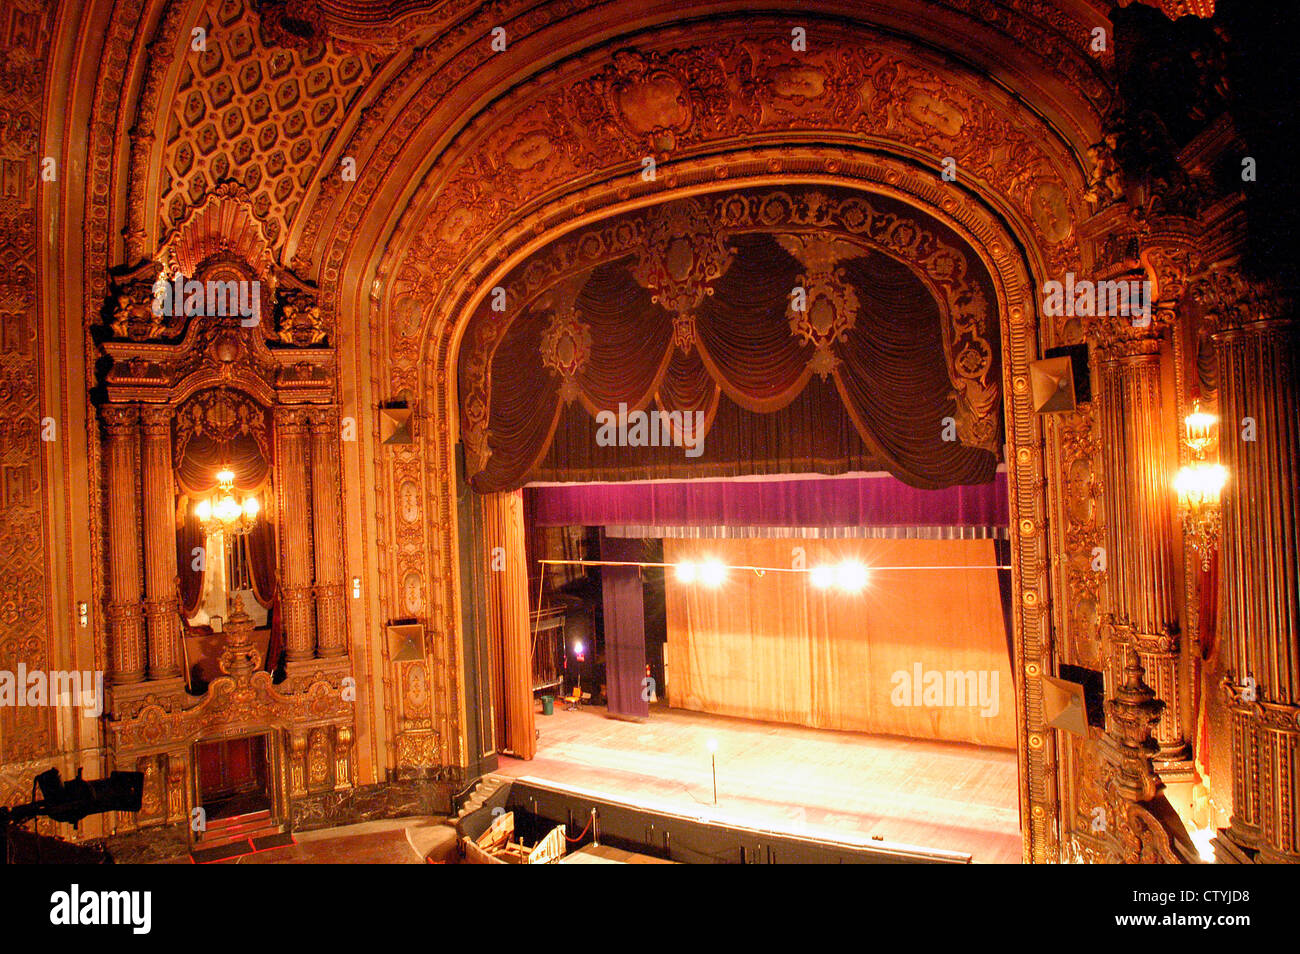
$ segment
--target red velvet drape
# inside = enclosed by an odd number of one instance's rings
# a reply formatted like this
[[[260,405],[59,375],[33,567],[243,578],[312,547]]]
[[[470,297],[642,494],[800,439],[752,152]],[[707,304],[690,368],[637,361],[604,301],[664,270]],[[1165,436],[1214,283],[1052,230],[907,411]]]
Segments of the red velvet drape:
[[[256,439],[243,434],[227,442],[215,441],[199,434],[185,442],[184,449],[175,466],[176,477],[182,493],[195,497],[205,494],[216,486],[216,474],[227,465],[235,475],[234,485],[238,490],[249,491],[259,490],[271,474],[269,457]]]

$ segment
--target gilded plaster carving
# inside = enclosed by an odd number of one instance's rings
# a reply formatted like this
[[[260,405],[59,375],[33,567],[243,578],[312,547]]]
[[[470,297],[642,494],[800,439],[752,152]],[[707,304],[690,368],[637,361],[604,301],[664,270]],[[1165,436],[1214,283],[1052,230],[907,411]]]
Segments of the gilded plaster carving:
[[[840,261],[861,254],[861,249],[849,242],[819,235],[794,235],[777,235],[778,242],[807,269],[796,278],[797,286],[804,293],[797,307],[793,297],[787,312],[791,333],[816,347],[815,354],[810,363],[812,370],[824,379],[838,362],[831,349],[855,323],[858,306],[857,295],[844,279],[843,270],[838,267]]]
[[[1007,433],[1013,506],[1028,524],[1012,530],[1021,584],[1016,631],[1026,659],[1045,659],[1052,647],[1043,618],[1051,604],[1043,579],[1047,535],[1059,533],[1037,495],[1047,475],[1037,426],[1026,406],[1023,355],[1036,352],[1037,318],[1023,291],[1029,273],[1081,270],[1073,221],[1082,220],[1082,186],[1068,152],[1037,129],[1037,118],[986,85],[935,68],[875,34],[856,31],[851,54],[799,58],[761,37],[764,22],[749,16],[714,43],[680,32],[656,47],[588,58],[586,75],[567,85],[540,79],[509,97],[433,163],[380,267],[387,297],[371,372],[380,394],[419,396],[422,446],[388,449],[378,464],[379,536],[395,545],[381,569],[390,604],[412,578],[420,609],[438,624],[431,636],[433,718],[443,735],[406,733],[396,744],[406,764],[455,764],[456,661],[450,485],[453,405],[446,398],[449,340],[465,310],[455,296],[487,274],[489,258],[513,253],[502,238],[555,182],[620,178],[621,199],[643,194],[634,179],[646,154],[659,160],[657,189],[667,193],[707,167],[690,152],[733,148],[729,135],[774,146],[762,160],[771,174],[790,170],[817,151],[819,173],[848,177],[853,157],[797,146],[799,136],[846,134],[871,147],[958,162],[957,189],[913,184],[904,168],[870,186],[911,189],[917,203],[970,222],[963,186],[997,199],[1010,230],[980,234],[978,247],[998,264],[1011,255],[1010,233],[1028,250],[1029,268],[996,304],[1004,325],[1002,382],[1011,420]],[[178,40],[184,4],[168,4],[154,38],[129,3],[117,6],[105,32],[114,56],[106,58],[96,89],[85,236],[90,327],[108,294],[108,250],[125,214],[112,200],[113,138],[135,122],[128,217],[159,215],[149,230],[175,231],[214,184],[211,170],[222,158],[245,186],[277,250],[293,228],[302,230],[294,266],[320,261],[322,327],[342,316],[343,281],[364,208],[397,173],[414,130],[481,70],[490,56],[476,40],[518,8],[509,2],[467,15],[453,26],[446,8],[421,9],[396,24],[382,23],[370,0],[348,6],[363,13],[343,27],[328,0],[314,7],[320,17],[295,17],[289,4],[267,4],[277,48],[253,31],[251,54],[234,45],[251,12],[235,2],[210,21],[233,29],[219,40],[222,63],[260,64],[261,85],[235,91],[245,102],[216,106],[218,79],[189,64],[175,101],[159,102]],[[1016,2],[1012,14],[997,5],[954,3],[975,24],[1005,32],[1028,59],[1047,65],[1099,113],[1110,94],[1101,65],[1083,56],[1089,27],[1049,4]],[[324,64],[336,85],[310,102],[336,104],[302,159],[284,154],[286,128],[272,128],[300,105],[256,121],[254,98],[279,93],[269,68],[287,61],[302,94],[307,45],[284,18],[310,20],[309,41],[328,35]],[[1048,733],[1021,747],[1028,856],[1054,857],[1053,746]],[[114,385],[122,396],[177,381],[174,356],[154,346],[116,352]],[[343,117],[377,62],[347,45],[358,41],[388,51],[418,33],[422,43],[349,128]],[[1070,553],[1078,556],[1089,542],[1088,437],[1068,434]],[[316,395],[331,372],[308,361],[306,377],[287,362],[263,378],[265,393]],[[554,205],[554,215],[527,223],[533,238],[598,204],[592,197]],[[520,27],[541,32],[584,7],[578,3],[540,7]],[[140,104],[123,95],[128,62],[147,53],[150,61]],[[245,128],[214,148],[205,127],[237,111]],[[162,203],[145,203],[150,154],[163,155]],[[294,790],[305,793],[306,733],[293,738]],[[1131,237],[1115,231],[1100,240],[1115,262],[1131,255]],[[145,228],[127,230],[131,262],[151,255]],[[575,126],[554,123],[575,88],[583,92]],[[369,155],[354,183],[341,178],[340,157]],[[238,142],[254,132],[277,141],[245,157]],[[707,169],[737,176],[741,162],[715,159]],[[363,68],[346,86],[340,65],[357,56]],[[258,347],[227,338],[212,343],[221,350]],[[177,118],[178,136],[152,139]],[[1026,721],[1033,688],[1017,701]],[[149,720],[180,713],[160,704]],[[335,149],[330,138],[341,129],[350,139]],[[310,188],[318,189],[309,208],[301,205]],[[1074,592],[1086,592],[1080,569]],[[193,161],[179,172],[186,148]],[[679,343],[691,340],[684,322]]]
[[[359,89],[367,82],[379,60],[373,53],[344,49],[332,40],[285,46],[273,43],[294,33],[282,30],[265,37],[254,4],[245,0],[210,2],[199,22],[207,29],[206,49],[181,60],[181,74],[165,125],[170,130],[161,152],[166,174],[158,202],[161,235],[180,227],[189,212],[223,182],[235,182],[247,191],[254,216],[262,223],[269,241],[281,247],[303,197],[304,182],[309,181]]]
[[[51,608],[53,562],[50,558],[44,497],[50,490],[48,429],[43,362],[50,344],[37,299],[38,220],[37,203],[43,171],[39,162],[42,101],[54,10],[46,5],[22,0],[9,5],[0,21],[0,209],[0,249],[5,265],[0,270],[0,666],[13,671],[20,663],[33,670],[51,666]],[[52,708],[7,706],[0,710],[0,762],[17,762],[44,756],[56,749],[56,720]]]

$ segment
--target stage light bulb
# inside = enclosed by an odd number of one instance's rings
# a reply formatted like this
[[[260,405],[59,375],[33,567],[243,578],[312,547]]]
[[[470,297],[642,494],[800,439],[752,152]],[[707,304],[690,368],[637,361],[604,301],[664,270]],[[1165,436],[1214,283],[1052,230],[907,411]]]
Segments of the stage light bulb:
[[[717,587],[725,580],[727,573],[726,567],[720,562],[716,560],[711,560],[704,563],[700,569],[700,579],[706,586]]]
[[[697,576],[697,568],[695,564],[691,562],[683,562],[676,565],[676,575],[679,582],[688,583],[694,582]]]
[[[867,570],[862,564],[855,561],[844,561],[835,570],[836,582],[840,589],[853,592],[861,590],[866,584],[868,576]]]
[[[834,583],[835,577],[835,573],[833,568],[828,566],[820,566],[813,568],[810,572],[809,581],[813,587],[820,589],[825,589],[830,587]]]

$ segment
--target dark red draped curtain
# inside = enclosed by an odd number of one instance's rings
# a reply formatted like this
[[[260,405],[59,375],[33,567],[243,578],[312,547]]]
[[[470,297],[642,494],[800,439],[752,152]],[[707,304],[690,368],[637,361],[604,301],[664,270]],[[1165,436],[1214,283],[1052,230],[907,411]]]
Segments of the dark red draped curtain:
[[[190,619],[198,609],[202,596],[206,562],[195,565],[195,549],[205,547],[206,539],[194,510],[194,500],[183,494],[180,498],[180,510],[178,514],[177,543],[177,559],[180,607],[184,618]]]
[[[531,522],[539,526],[670,527],[933,527],[993,530],[1008,527],[1009,511],[1007,483],[1003,473],[987,484],[932,490],[914,489],[885,474],[824,478],[809,478],[588,484],[555,484],[525,488],[524,495]],[[1004,554],[1000,563],[1009,563],[1009,553]]]
[[[234,485],[237,489],[248,491],[258,490],[266,483],[270,473],[269,456],[256,438],[248,435],[241,435],[227,442],[220,442],[199,434],[185,442],[183,451],[175,465],[177,481],[182,492],[192,497],[198,497],[212,490],[216,485],[216,474],[226,465],[235,475]]]
[[[887,470],[914,487],[935,488],[991,481],[997,464],[996,454],[961,444],[946,423],[956,412],[938,303],[908,265],[875,250],[841,261],[835,278],[857,298],[856,320],[823,355],[791,329],[788,310],[792,289],[807,279],[807,269],[772,234],[748,233],[728,237],[734,259],[693,312],[693,343],[684,350],[674,340],[674,320],[631,275],[631,257],[594,267],[573,306],[574,317],[589,336],[589,354],[569,381],[543,361],[544,342],[557,319],[544,298],[510,324],[491,359],[486,466],[470,479],[478,492],[514,489],[531,480],[615,480],[817,471]],[[619,407],[704,413],[703,454],[688,458],[681,447],[603,447],[597,440],[599,411],[618,413]]]

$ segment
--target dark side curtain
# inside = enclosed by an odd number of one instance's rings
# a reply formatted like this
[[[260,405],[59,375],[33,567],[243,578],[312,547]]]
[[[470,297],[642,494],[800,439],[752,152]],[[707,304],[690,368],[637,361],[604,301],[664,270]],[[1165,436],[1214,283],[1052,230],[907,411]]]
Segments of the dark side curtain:
[[[202,596],[205,573],[203,569],[195,570],[195,549],[206,547],[206,538],[194,513],[194,499],[183,494],[179,499],[176,541],[180,608],[185,619],[191,618],[198,609]]]
[[[630,274],[631,258],[595,266],[574,305],[575,318],[588,335],[589,354],[567,378],[543,362],[542,351],[557,318],[540,304],[511,322],[491,359],[486,466],[470,479],[478,492],[514,489],[533,479],[606,480],[809,471],[887,470],[912,486],[926,488],[987,482],[998,464],[994,453],[962,445],[945,422],[957,407],[947,369],[939,305],[908,266],[882,253],[867,251],[841,263],[837,279],[850,289],[858,302],[855,324],[823,353],[792,331],[787,311],[792,289],[806,279],[806,268],[767,233],[729,236],[735,259],[693,313],[694,341],[686,350],[674,342],[674,320]],[[620,407],[703,413],[705,429],[702,455],[687,458],[680,447],[604,447],[597,443],[596,413]],[[573,354],[566,344],[561,360]]]

